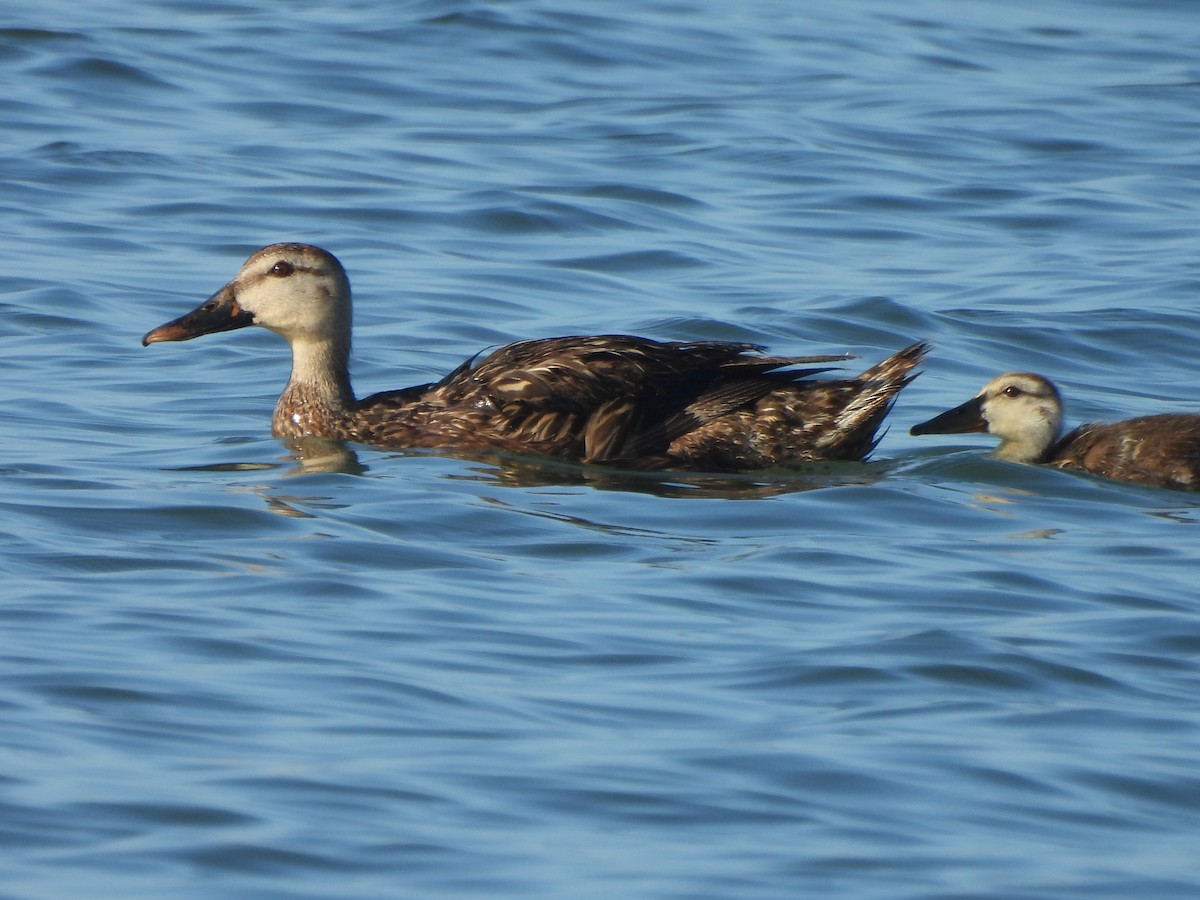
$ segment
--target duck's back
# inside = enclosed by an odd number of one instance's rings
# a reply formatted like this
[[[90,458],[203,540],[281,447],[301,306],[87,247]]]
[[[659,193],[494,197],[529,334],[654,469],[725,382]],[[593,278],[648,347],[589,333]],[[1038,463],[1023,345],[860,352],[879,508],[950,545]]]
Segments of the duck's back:
[[[436,384],[369,397],[361,401],[359,415],[372,443],[410,447],[490,448],[647,468],[679,466],[712,469],[748,468],[786,461],[771,454],[790,453],[786,442],[773,441],[769,434],[821,414],[832,403],[844,409],[865,393],[860,379],[815,382],[802,379],[824,369],[796,367],[845,359],[841,356],[772,357],[759,355],[756,345],[730,342],[661,342],[619,334],[525,341],[505,346],[480,362],[469,361]],[[909,348],[904,373],[917,364],[925,348]],[[874,441],[873,429],[856,456],[822,456],[818,458],[860,458]],[[814,434],[798,439],[813,446]]]
[[[1102,476],[1150,486],[1190,490],[1200,489],[1200,416],[1191,414],[1161,414],[1140,417],[1109,424],[1087,424],[1066,435],[1052,451],[1049,463],[1060,468],[1078,469]]]

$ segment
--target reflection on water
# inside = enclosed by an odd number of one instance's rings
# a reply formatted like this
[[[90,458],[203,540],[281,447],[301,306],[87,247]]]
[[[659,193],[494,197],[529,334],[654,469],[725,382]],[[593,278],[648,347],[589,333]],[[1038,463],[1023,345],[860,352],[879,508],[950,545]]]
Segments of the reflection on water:
[[[362,456],[376,453],[386,458],[443,456],[479,463],[448,478],[514,488],[585,486],[596,490],[629,492],[684,499],[699,498],[749,499],[849,485],[870,485],[886,475],[886,464],[830,462],[809,463],[745,474],[678,472],[643,472],[492,451],[452,452],[442,453],[426,450],[397,450],[356,449],[341,442],[318,438],[301,438],[284,440],[296,465],[288,474],[297,475],[334,473],[360,475],[370,470]],[[253,468],[255,464],[230,464],[211,468]]]
[[[741,475],[682,472],[634,472],[611,468],[583,465],[566,465],[523,458],[497,458],[482,461],[488,464],[453,477],[509,487],[585,486],[595,490],[637,493],[677,499],[754,499],[842,486],[860,486],[872,484],[885,476],[881,465],[851,463],[798,465],[787,469]]]
[[[337,474],[360,475],[365,473],[368,467],[359,460],[358,453],[342,441],[313,437],[288,438],[282,442],[291,452],[290,458],[297,466],[286,474],[292,475],[323,474]]]
[[[327,474],[364,475],[371,469],[364,457],[400,458],[441,456],[479,463],[448,478],[514,488],[585,486],[596,490],[630,492],[680,499],[699,498],[749,499],[838,487],[870,485],[887,476],[888,462],[829,462],[797,463],[790,466],[744,474],[628,470],[493,451],[440,451],[363,448],[324,438],[287,438],[280,442],[291,452],[277,463],[229,462],[181,467],[177,471],[241,472],[284,468],[287,476]]]

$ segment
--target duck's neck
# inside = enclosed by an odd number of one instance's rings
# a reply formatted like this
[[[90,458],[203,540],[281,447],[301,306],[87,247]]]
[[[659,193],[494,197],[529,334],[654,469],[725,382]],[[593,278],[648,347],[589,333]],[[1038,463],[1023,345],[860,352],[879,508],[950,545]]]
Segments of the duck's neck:
[[[317,436],[331,438],[346,438],[352,421],[355,400],[348,372],[349,339],[344,338],[319,340],[299,339],[292,341],[292,366],[291,377],[277,404],[273,421],[273,434],[277,437]]]

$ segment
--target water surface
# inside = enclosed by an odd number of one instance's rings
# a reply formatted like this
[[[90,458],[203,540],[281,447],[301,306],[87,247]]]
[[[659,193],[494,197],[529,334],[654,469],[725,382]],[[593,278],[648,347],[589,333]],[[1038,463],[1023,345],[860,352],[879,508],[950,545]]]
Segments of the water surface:
[[[4,266],[0,267],[0,653],[0,893],[7,897],[880,897],[1193,898],[1200,889],[1200,693],[1196,498],[989,460],[977,436],[910,438],[908,426],[966,398],[1002,369],[1035,369],[1060,382],[1073,421],[1200,408],[1198,265],[1200,28],[1188,9],[1169,2],[857,3],[818,9],[782,2],[288,4],[52,1],[0,15]],[[344,260],[356,289],[355,381],[361,393],[426,381],[486,346],[537,335],[623,331],[663,338],[754,340],[785,354],[851,350],[869,363],[922,336],[936,343],[925,373],[903,396],[873,463],[737,476],[644,476],[525,460],[471,460],[361,448],[300,458],[269,435],[270,407],[287,374],[287,349],[272,334],[244,332],[142,349],[139,336],[216,291],[254,247],[280,239],[320,243]]]

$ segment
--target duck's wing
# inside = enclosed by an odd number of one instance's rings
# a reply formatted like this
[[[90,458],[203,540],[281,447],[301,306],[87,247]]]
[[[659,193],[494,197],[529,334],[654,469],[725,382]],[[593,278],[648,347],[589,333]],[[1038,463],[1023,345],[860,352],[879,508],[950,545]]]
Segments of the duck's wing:
[[[900,392],[917,377],[916,367],[922,362],[931,349],[929,342],[922,340],[907,346],[867,369],[856,378],[829,384],[830,394],[824,396],[817,390],[815,400],[824,412],[825,427],[814,442],[819,451],[830,458],[849,459],[864,459],[872,453],[883,436],[879,430]]]
[[[1139,417],[1114,423],[1092,423],[1081,426],[1061,439],[1050,453],[1049,464],[1057,467],[1083,470],[1100,476],[1152,486],[1189,490],[1200,490],[1200,416],[1188,414],[1162,414]]]
[[[830,367],[791,369],[784,371],[762,371],[749,365],[745,372],[724,370],[701,392],[685,403],[677,402],[662,408],[652,402],[611,404],[611,408],[602,410],[590,421],[588,446],[607,459],[631,466],[665,464],[670,461],[658,457],[678,439],[701,431],[711,424],[739,410],[748,410],[770,393],[811,375],[829,371]],[[775,366],[786,366],[790,362],[776,358]]]
[[[796,357],[770,357],[758,355],[764,348],[755,344],[731,342],[662,342],[624,335],[601,335],[597,336],[556,338],[519,342],[502,348],[455,380],[459,385],[468,377],[473,390],[486,391],[495,401],[591,408],[616,396],[649,389],[661,393],[699,382],[705,384],[720,374],[755,374],[789,366],[846,360],[845,354]]]
[[[929,349],[925,342],[918,342],[896,353],[857,376],[788,383],[782,379],[791,372],[766,373],[774,382],[759,396],[742,405],[727,404],[722,413],[720,404],[697,418],[703,420],[694,428],[685,430],[670,446],[670,452],[677,462],[694,468],[717,469],[757,468],[804,460],[863,460],[873,451],[880,438],[879,429],[899,393],[915,376],[913,371]],[[688,411],[704,410],[711,398],[703,395]]]
[[[589,462],[623,461],[661,454],[675,437],[735,407],[751,403],[782,382],[791,382],[826,368],[794,368],[847,359],[845,355],[776,357],[760,356],[761,346],[734,342],[662,342],[624,335],[602,335],[525,341],[503,347],[483,361],[462,369],[433,389],[428,396],[448,406],[495,409],[498,425],[517,445],[572,440],[580,443],[582,457]]]

